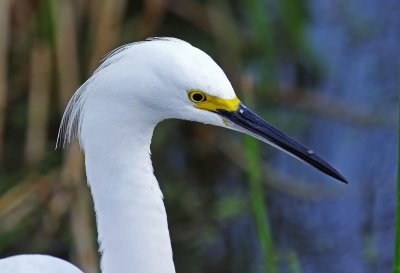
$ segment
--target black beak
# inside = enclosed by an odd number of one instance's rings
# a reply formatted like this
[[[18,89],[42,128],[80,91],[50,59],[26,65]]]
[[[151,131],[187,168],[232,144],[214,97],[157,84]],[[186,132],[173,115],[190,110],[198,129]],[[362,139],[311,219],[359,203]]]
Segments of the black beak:
[[[247,133],[282,150],[286,152],[300,160],[305,162],[326,174],[338,180],[347,184],[347,180],[335,169],[317,155],[311,150],[306,148],[268,123],[241,103],[240,103],[236,112],[228,111],[220,109],[216,110],[218,114],[237,125]]]

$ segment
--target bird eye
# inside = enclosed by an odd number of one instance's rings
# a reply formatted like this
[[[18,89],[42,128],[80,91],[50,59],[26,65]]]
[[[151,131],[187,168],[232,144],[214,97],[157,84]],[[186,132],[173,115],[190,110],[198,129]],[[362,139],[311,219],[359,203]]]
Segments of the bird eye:
[[[203,102],[207,101],[207,97],[201,92],[197,91],[193,91],[189,93],[189,99],[192,101],[197,103],[198,102]]]

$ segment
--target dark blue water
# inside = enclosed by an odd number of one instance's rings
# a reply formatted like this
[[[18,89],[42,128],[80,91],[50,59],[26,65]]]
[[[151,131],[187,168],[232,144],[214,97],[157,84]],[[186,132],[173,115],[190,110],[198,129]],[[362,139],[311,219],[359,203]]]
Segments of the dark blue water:
[[[323,95],[332,97],[351,108],[363,110],[372,118],[377,115],[384,115],[391,126],[385,126],[384,122],[367,126],[353,122],[344,122],[319,119],[311,129],[312,133],[310,143],[320,143],[322,151],[326,151],[337,167],[344,172],[352,184],[333,201],[317,203],[315,212],[319,217],[312,240],[325,242],[325,249],[314,248],[314,252],[320,259],[313,259],[312,255],[302,255],[298,249],[304,266],[304,272],[391,272],[393,249],[396,162],[397,134],[393,118],[396,114],[398,101],[400,66],[400,3],[394,0],[376,1],[316,1],[309,1],[312,20],[308,34],[314,50],[325,64],[325,77],[318,89]]]
[[[307,116],[307,127],[297,137],[317,151],[348,178],[350,185],[346,186],[316,172],[281,153],[276,153],[274,164],[286,178],[292,176],[315,189],[309,196],[284,193],[273,188],[266,194],[274,237],[281,258],[291,251],[295,252],[300,262],[302,273],[368,273],[391,272],[393,249],[395,209],[395,189],[397,136],[396,125],[398,94],[400,87],[400,2],[396,0],[356,0],[352,1],[332,0],[327,1],[309,0],[308,4],[311,18],[307,31],[307,39],[309,44],[323,68],[322,76],[316,87],[316,95],[341,106],[346,110],[338,113],[337,117]],[[230,238],[237,244],[238,252],[234,258],[233,272],[262,272],[254,227],[247,219],[242,219],[233,225]],[[250,262],[243,257],[244,249],[249,253],[256,253]],[[355,120],[349,113],[358,113],[362,116]],[[282,261],[282,272],[288,272],[284,261]],[[248,239],[251,243],[242,243],[245,235]]]

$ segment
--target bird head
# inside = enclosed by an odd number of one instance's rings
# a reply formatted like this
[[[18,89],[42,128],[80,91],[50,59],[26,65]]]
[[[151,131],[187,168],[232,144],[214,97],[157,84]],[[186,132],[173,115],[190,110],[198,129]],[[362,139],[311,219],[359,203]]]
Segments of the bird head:
[[[109,54],[94,74],[75,94],[66,110],[59,134],[64,135],[67,142],[79,131],[87,116],[91,116],[92,120],[86,123],[94,124],[101,118],[93,113],[106,112],[108,117],[114,114],[123,126],[138,117],[142,120],[155,124],[165,119],[183,119],[228,128],[248,134],[281,150],[296,158],[341,181],[347,183],[342,175],[310,149],[306,148],[268,123],[243,104],[236,95],[230,82],[223,71],[207,54],[185,42],[174,38],[157,38],[146,41],[122,46]]]

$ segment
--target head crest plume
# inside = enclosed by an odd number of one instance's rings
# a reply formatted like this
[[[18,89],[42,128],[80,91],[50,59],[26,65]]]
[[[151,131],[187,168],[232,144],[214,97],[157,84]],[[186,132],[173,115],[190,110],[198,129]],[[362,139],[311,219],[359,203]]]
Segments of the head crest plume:
[[[75,137],[79,138],[84,106],[90,90],[90,86],[95,79],[99,72],[119,61],[127,50],[137,45],[149,42],[159,41],[168,42],[178,42],[187,43],[184,41],[176,38],[164,37],[152,37],[145,40],[124,45],[117,48],[108,53],[102,60],[100,66],[95,70],[93,74],[75,93],[70,100],[63,115],[57,138],[56,148],[66,148]]]

